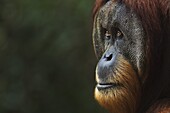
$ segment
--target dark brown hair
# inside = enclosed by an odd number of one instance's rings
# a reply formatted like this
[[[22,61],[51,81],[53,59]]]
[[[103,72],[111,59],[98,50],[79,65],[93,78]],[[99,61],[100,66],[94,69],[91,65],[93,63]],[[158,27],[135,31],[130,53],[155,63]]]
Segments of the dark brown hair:
[[[159,95],[163,95],[163,89],[167,91],[165,95],[167,96],[170,92],[170,87],[167,85],[170,85],[169,81],[170,77],[168,75],[170,74],[167,70],[167,73],[161,73],[162,70],[165,70],[163,66],[164,64],[168,65],[170,64],[166,64],[166,60],[163,60],[167,54],[170,56],[169,53],[164,53],[164,51],[170,51],[168,50],[163,50],[164,48],[168,49],[170,46],[168,46],[170,41],[170,0],[118,0],[121,2],[125,4],[126,4],[126,6],[135,11],[142,23],[142,25],[144,29],[146,37],[146,45],[145,49],[146,49],[147,60],[146,62],[148,67],[147,67],[149,71],[147,73],[148,76],[147,81],[145,84],[146,87],[143,90],[143,94],[142,98],[144,98],[143,101],[149,101],[147,102],[142,102],[146,104],[151,104],[154,102],[151,100],[155,100],[161,96]],[[93,11],[93,19],[100,8],[110,0],[96,0]],[[152,96],[149,92],[150,92],[154,93],[153,94]],[[147,109],[144,104],[144,109]],[[117,0],[113,0],[111,1],[115,1]]]

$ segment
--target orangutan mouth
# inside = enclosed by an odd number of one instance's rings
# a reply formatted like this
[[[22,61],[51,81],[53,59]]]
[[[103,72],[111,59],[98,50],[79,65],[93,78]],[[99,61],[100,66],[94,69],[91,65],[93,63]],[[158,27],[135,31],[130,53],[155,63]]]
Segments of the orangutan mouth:
[[[97,87],[98,90],[103,90],[113,88],[120,86],[120,84],[116,83],[98,83],[96,87]]]

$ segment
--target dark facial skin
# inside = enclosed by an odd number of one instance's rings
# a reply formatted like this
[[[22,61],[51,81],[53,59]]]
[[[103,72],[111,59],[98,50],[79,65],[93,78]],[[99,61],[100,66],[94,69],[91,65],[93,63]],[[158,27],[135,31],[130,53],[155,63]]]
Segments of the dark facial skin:
[[[96,81],[97,83],[95,91],[95,96],[98,102],[107,109],[111,112],[118,113],[134,113],[138,106],[131,105],[135,107],[129,108],[128,105],[121,105],[121,102],[125,101],[126,101],[126,98],[122,98],[126,93],[129,94],[130,101],[136,101],[140,94],[134,94],[140,91],[140,86],[144,80],[144,76],[145,58],[145,36],[142,25],[137,16],[133,11],[120,2],[108,1],[97,13],[94,20],[93,33],[93,40],[96,56],[100,59],[97,65],[96,72]],[[120,106],[124,106],[125,111],[119,109]],[[130,104],[137,104],[137,102],[129,103]],[[122,97],[119,98],[120,94]],[[116,106],[117,108],[112,107]],[[119,103],[115,101],[119,101]],[[118,112],[116,112],[116,108]]]
[[[139,77],[142,73],[140,68],[143,68],[144,62],[145,52],[144,54],[145,49],[144,36],[143,29],[140,22],[134,12],[121,3],[109,1],[100,9],[95,19],[95,22],[93,32],[93,39],[95,47],[95,50],[98,58],[100,58],[98,65],[99,71],[98,69],[98,73],[100,73],[100,70],[105,67],[110,68],[108,67],[113,68],[116,61],[117,56],[121,55],[127,59],[133,66]],[[101,74],[99,74],[99,77],[100,77],[104,76]]]

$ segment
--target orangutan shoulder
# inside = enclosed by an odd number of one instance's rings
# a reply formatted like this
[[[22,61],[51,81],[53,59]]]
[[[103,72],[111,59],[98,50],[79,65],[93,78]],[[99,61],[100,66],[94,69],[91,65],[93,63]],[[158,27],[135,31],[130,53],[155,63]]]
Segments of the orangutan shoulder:
[[[170,113],[170,98],[168,99],[163,99],[158,101],[153,105],[152,105],[146,113]]]

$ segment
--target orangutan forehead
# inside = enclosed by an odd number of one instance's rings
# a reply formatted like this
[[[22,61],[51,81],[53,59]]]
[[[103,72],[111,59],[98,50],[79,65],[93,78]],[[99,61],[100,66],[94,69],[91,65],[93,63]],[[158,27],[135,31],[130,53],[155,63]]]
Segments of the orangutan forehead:
[[[132,10],[127,7],[126,6],[124,3],[116,1],[108,1],[107,3],[102,6],[99,10],[97,14],[97,19],[98,17],[99,21],[103,28],[111,28],[113,26],[117,26],[117,24],[121,24],[123,28],[127,27],[130,22],[131,19],[137,18],[135,14]]]
[[[120,13],[124,12],[121,10],[125,10],[125,6],[124,5],[119,3],[116,1],[110,1],[108,2],[103,6],[101,7],[98,13],[98,18],[100,18],[100,22],[101,22],[103,27],[107,28],[108,27],[117,21],[120,15]]]
[[[100,22],[101,22],[103,27],[106,28],[110,26],[108,25],[112,25],[113,18],[115,21],[116,17],[118,10],[117,10],[119,6],[118,7],[118,3],[110,1],[108,2],[102,7],[101,8],[99,11],[98,16],[100,18]]]

